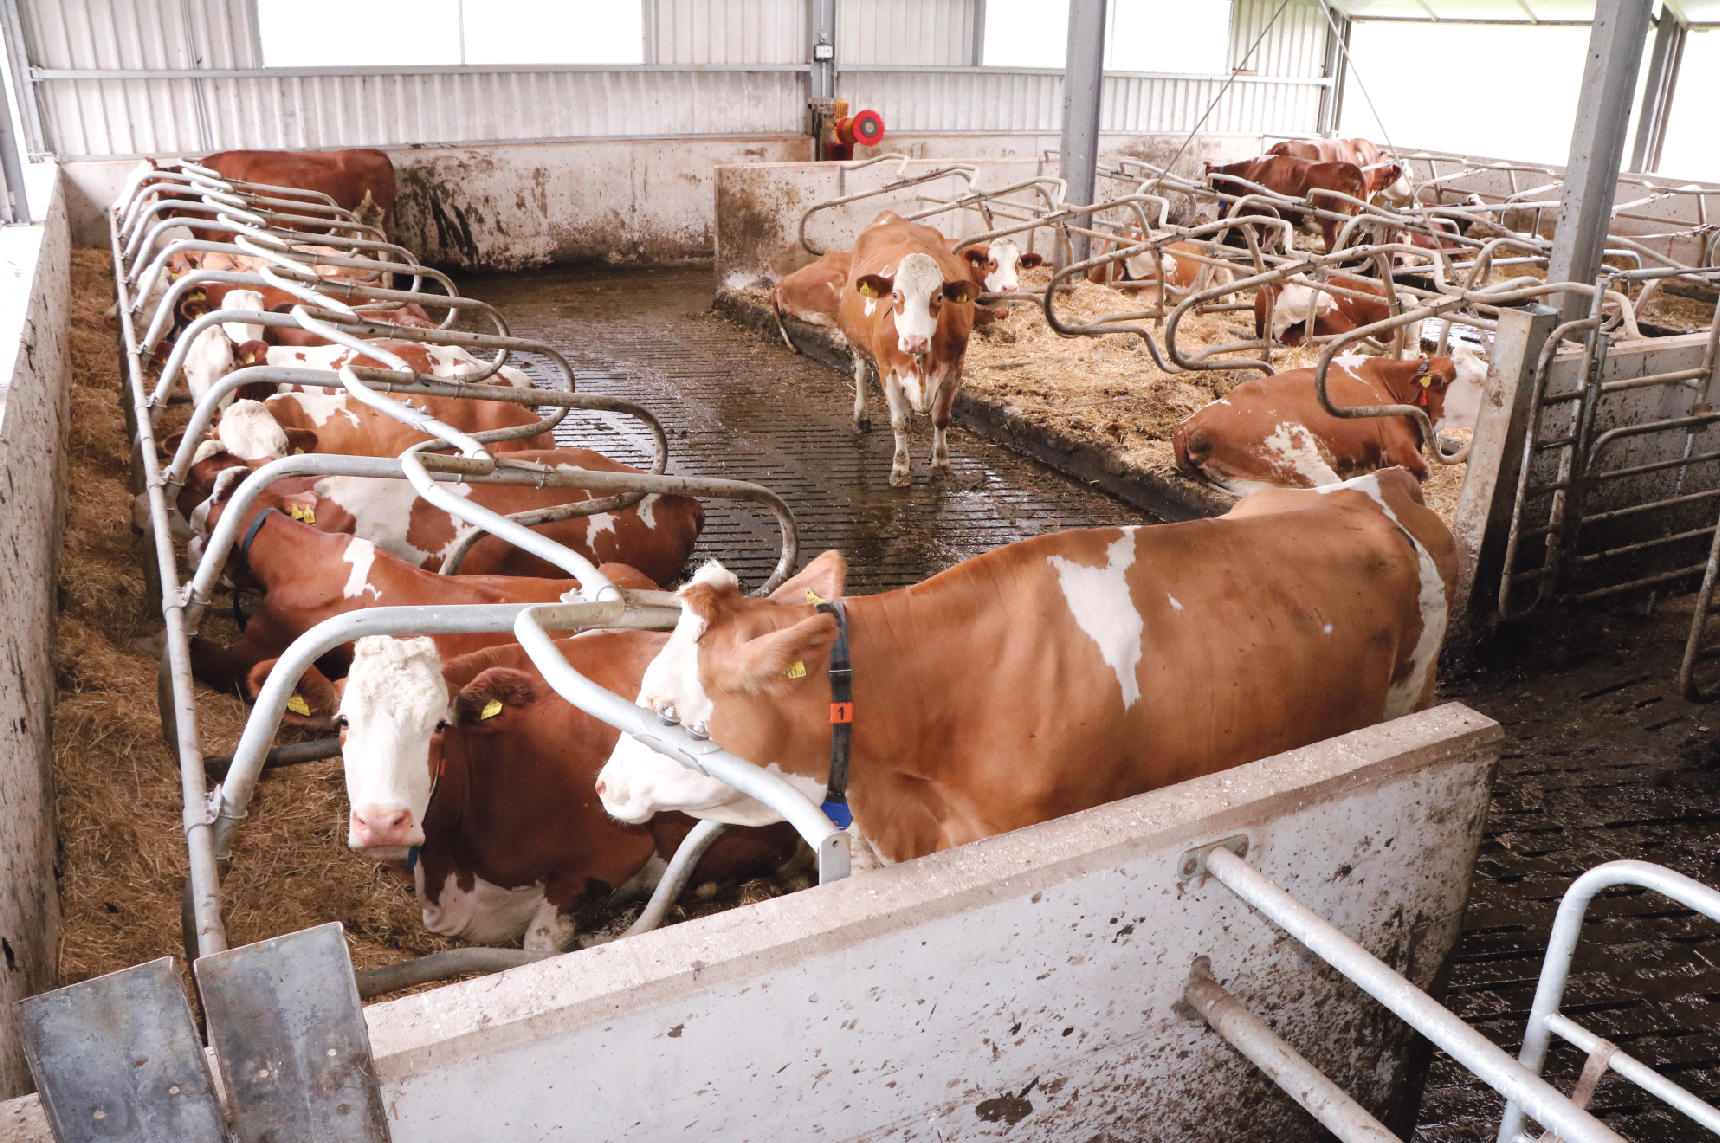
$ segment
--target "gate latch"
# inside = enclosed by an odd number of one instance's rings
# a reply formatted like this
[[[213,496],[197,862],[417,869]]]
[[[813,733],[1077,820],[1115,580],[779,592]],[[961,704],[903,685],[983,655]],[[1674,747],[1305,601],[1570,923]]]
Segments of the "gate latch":
[[[1187,851],[1177,860],[1177,878],[1180,883],[1208,874],[1207,857],[1213,850],[1221,848],[1228,849],[1238,857],[1246,858],[1249,848],[1248,835],[1237,835],[1206,844]]]

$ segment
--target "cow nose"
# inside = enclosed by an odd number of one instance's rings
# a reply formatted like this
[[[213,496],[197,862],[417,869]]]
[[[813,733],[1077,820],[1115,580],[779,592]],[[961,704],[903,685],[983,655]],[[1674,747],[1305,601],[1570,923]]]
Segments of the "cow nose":
[[[359,846],[365,848],[407,845],[414,819],[412,811],[407,808],[364,807],[351,812],[351,831]]]
[[[605,794],[607,787],[605,781],[600,777],[595,784],[595,791],[600,798]]]
[[[929,344],[929,339],[921,336],[906,336],[901,339],[901,347],[903,351],[912,354],[922,354],[927,351]]]
[[[1016,291],[1019,287],[1019,283],[1007,283],[1002,285],[998,288],[998,292],[1009,292]]]

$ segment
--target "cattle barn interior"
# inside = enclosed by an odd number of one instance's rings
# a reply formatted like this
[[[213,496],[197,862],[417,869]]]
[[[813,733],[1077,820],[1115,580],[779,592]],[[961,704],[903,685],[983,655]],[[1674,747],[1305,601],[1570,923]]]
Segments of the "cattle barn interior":
[[[639,0],[610,5],[294,3],[278,0],[8,0],[0,123],[0,528],[8,551],[0,728],[0,1140],[892,1139],[1677,1141],[1720,1136],[1720,350],[1720,0]]]

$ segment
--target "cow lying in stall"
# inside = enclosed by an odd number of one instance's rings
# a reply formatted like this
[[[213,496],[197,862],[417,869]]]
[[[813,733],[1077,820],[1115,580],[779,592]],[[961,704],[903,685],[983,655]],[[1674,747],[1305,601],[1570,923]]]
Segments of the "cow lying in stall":
[[[430,638],[368,637],[357,641],[349,674],[332,684],[313,666],[296,686],[303,713],[289,711],[282,720],[325,731],[339,728],[349,806],[348,845],[386,862],[404,861],[412,872],[425,926],[430,932],[479,944],[501,944],[523,936],[528,951],[564,952],[578,944],[577,915],[610,901],[648,892],[694,822],[680,814],[659,814],[641,827],[618,823],[604,812],[593,790],[596,774],[613,749],[619,732],[561,699],[517,643],[444,659]],[[668,636],[648,631],[597,631],[555,641],[573,668],[615,690],[631,694]],[[700,860],[693,884],[771,875],[796,856],[799,836],[785,824],[726,832]],[[249,677],[254,697],[275,665],[272,660],[255,666]]]
[[[1282,155],[1275,155],[1223,165],[1205,164],[1206,181],[1213,189],[1227,194],[1244,195],[1253,189],[1235,180],[1243,180],[1294,199],[1305,199],[1313,206],[1328,213],[1355,215],[1367,194],[1365,178],[1358,167],[1348,162],[1313,162]],[[1317,222],[1325,243],[1325,252],[1332,253],[1341,225],[1336,218],[1318,217]],[[1301,212],[1280,205],[1276,213],[1295,223]]]
[[[980,293],[968,262],[950,253],[946,240],[935,230],[884,211],[858,235],[839,309],[839,326],[852,351],[856,394],[853,420],[857,431],[870,427],[866,409],[866,375],[875,370],[884,390],[896,441],[889,484],[903,488],[911,485],[907,436],[910,413],[930,414],[934,435],[932,471],[934,477],[951,473],[946,437],[974,318],[973,299]]]
[[[398,191],[395,172],[387,153],[377,149],[351,149],[325,152],[298,152],[243,150],[226,151],[207,156],[199,162],[227,179],[328,195],[336,205],[352,212],[360,222],[389,232]],[[311,196],[286,193],[270,197],[316,201]],[[302,230],[322,227],[306,223],[289,227]],[[289,207],[270,207],[284,212]]]
[[[198,636],[190,640],[193,675],[216,689],[243,694],[248,674],[258,663],[280,656],[294,640],[325,619],[370,606],[427,606],[560,601],[577,583],[571,579],[502,575],[443,576],[411,566],[364,539],[311,526],[321,500],[313,492],[283,490],[278,485],[262,492],[247,510],[240,535],[229,554],[223,571],[235,586],[263,593],[238,642],[224,648]],[[511,633],[441,634],[432,637],[442,653],[451,657],[512,640]],[[657,585],[629,566],[609,562],[598,569],[621,587],[651,589]],[[211,529],[226,509],[225,487],[208,509]]]
[[[1410,416],[1335,418],[1318,403],[1314,369],[1300,369],[1247,381],[1182,422],[1172,441],[1180,471],[1242,497],[1264,488],[1306,488],[1330,486],[1373,470],[1397,466],[1422,481],[1430,471],[1421,451],[1425,443],[1419,423]],[[1475,427],[1479,415],[1487,365],[1463,345],[1450,357],[1399,361],[1382,358],[1337,357],[1328,371],[1328,394],[1336,407],[1411,405],[1424,409],[1437,430]]]
[[[276,482],[299,497],[306,519],[322,532],[357,536],[415,568],[435,572],[475,526],[420,498],[407,480],[351,476],[325,476]],[[614,562],[630,565],[660,583],[678,576],[704,524],[703,506],[693,497],[652,494],[624,509],[532,525],[531,530],[576,551],[594,563]],[[205,441],[175,504],[190,524],[193,560],[215,525],[211,513],[246,475],[278,457],[270,455],[245,460]],[[584,488],[459,482],[444,484],[450,493],[505,516],[594,499],[595,493]],[[560,579],[566,571],[493,535],[475,542],[459,568],[463,575],[508,575]],[[595,451],[572,449],[510,451],[504,459],[541,464],[562,471],[638,472]],[[303,430],[297,430],[303,443],[314,444]],[[377,455],[369,450],[350,455]]]
[[[1400,205],[1412,200],[1413,192],[1405,170],[1401,164],[1391,160],[1378,145],[1364,138],[1280,141],[1267,150],[1267,156],[1282,155],[1315,162],[1343,162],[1355,165],[1365,175],[1366,201],[1372,202],[1382,197],[1388,202]]]
[[[1317,288],[1300,274],[1280,282],[1264,284],[1257,289],[1254,301],[1255,337],[1292,347],[1300,345],[1307,336],[1323,337],[1349,333],[1361,327],[1390,319],[1393,313],[1383,281],[1344,275],[1333,275],[1328,284],[1350,293],[1332,292]],[[1415,295],[1399,290],[1398,301],[1404,311],[1413,310],[1420,303]],[[1407,330],[1413,348],[1419,348],[1419,327]],[[1374,341],[1375,348],[1390,345],[1390,335]]]
[[[1162,247],[1158,258],[1150,251],[1094,267],[1087,274],[1091,283],[1108,285],[1123,292],[1148,294],[1147,301],[1156,301],[1165,290],[1167,270],[1169,293],[1174,296],[1183,296],[1206,289],[1215,282],[1229,282],[1235,280],[1229,267],[1216,267],[1200,259],[1215,256],[1208,243],[1196,241],[1180,241]],[[1145,239],[1139,227],[1130,225],[1118,241],[1100,240],[1092,254],[1096,257],[1125,247],[1143,243]]]
[[[1054,533],[995,549],[912,587],[844,600],[854,698],[847,796],[856,829],[886,862],[902,861],[1234,766],[1425,708],[1430,703],[1456,563],[1453,539],[1407,472],[1387,470],[1323,492],[1271,490],[1250,497],[1219,520]],[[710,563],[680,590],[682,617],[667,646],[644,673],[638,704],[707,724],[712,740],[758,764],[778,766],[815,801],[824,797],[831,749],[829,658],[839,625],[806,599],[841,597],[845,570],[839,552],[827,552],[767,599],[746,598],[729,572]],[[622,821],[641,822],[666,808],[749,826],[777,820],[770,809],[623,736],[598,779],[604,806]]]

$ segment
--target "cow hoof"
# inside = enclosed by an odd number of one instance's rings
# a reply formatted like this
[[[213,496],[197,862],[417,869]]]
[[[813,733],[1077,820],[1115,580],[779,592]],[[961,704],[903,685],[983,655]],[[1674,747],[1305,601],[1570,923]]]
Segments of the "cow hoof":
[[[856,418],[853,423],[854,430],[858,433],[863,433],[869,431],[872,426],[870,417],[864,418]]]
[[[892,471],[889,479],[889,483],[892,487],[903,488],[911,486],[912,482],[911,474],[906,471]]]
[[[932,465],[931,474],[932,479],[953,479],[954,475],[952,465],[948,462],[943,462]]]

